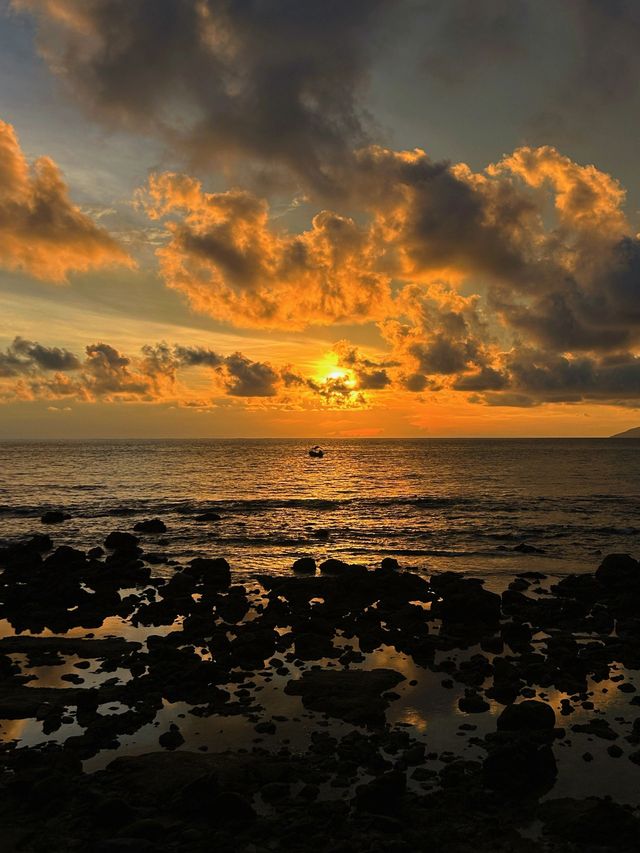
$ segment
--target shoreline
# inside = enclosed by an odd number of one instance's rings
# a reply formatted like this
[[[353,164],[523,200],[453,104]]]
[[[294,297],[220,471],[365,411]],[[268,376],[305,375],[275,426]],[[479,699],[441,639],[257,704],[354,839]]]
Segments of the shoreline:
[[[201,556],[175,566],[173,577],[158,577],[142,549],[145,538],[115,530],[101,547],[87,552],[53,544],[45,534],[0,552],[0,612],[15,634],[0,638],[0,719],[2,723],[2,824],[15,850],[45,850],[33,833],[34,819],[47,825],[48,850],[186,849],[259,850],[369,850],[452,849],[498,850],[573,850],[587,827],[610,823],[611,838],[593,849],[632,849],[640,839],[637,786],[640,775],[640,700],[634,683],[640,664],[640,564],[622,555],[606,557],[595,573],[568,576],[555,583],[538,572],[521,572],[500,595],[485,588],[479,579],[452,572],[423,576],[404,570],[388,557],[378,569],[328,559],[318,567],[311,559],[299,561],[288,575],[256,575],[251,582],[234,583],[225,559]],[[489,837],[498,812],[504,825],[504,840]],[[467,840],[455,839],[454,819],[466,826]]]

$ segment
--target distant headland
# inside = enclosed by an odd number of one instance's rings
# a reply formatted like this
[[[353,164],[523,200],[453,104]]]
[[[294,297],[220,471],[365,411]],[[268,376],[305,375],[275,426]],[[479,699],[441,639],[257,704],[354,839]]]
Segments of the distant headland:
[[[635,427],[617,434],[610,436],[610,438],[640,438],[640,427]]]

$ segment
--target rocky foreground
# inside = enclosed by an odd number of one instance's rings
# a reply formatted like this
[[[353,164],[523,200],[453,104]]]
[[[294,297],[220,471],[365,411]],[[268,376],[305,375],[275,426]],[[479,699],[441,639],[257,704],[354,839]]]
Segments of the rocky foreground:
[[[480,581],[450,572],[427,578],[402,570],[388,558],[375,570],[331,559],[317,567],[311,558],[298,559],[289,577],[256,576],[252,584],[234,585],[226,560],[199,558],[157,577],[164,555],[143,551],[140,537],[162,530],[156,519],[138,536],[118,530],[88,553],[53,544],[45,534],[0,549],[0,616],[6,627],[0,642],[0,721],[37,721],[42,742],[28,744],[5,733],[0,759],[0,822],[2,851],[309,851],[636,851],[640,842],[635,785],[623,804],[606,797],[553,798],[558,751],[576,739],[606,746],[607,759],[640,775],[640,718],[632,675],[640,666],[640,564],[627,555],[609,555],[594,574],[571,575],[548,587],[542,574],[521,573],[501,595],[485,590]],[[392,667],[371,664],[381,648],[436,676],[458,706],[460,750],[431,751],[429,732],[388,720],[393,704],[414,682]],[[189,748],[182,714],[160,727],[163,712],[174,702],[201,721],[240,718],[255,731],[251,746],[212,753]],[[122,754],[96,772],[85,772],[91,761],[158,723],[155,751],[142,755]],[[265,687],[278,682],[300,714],[291,718],[273,712]],[[612,720],[598,706],[594,685],[624,701],[629,712]],[[297,723],[308,730],[304,748],[294,748],[280,732]],[[60,667],[65,687],[41,685],[37,671]],[[105,631],[105,624],[131,627],[117,637]],[[594,754],[587,748],[581,758],[588,773]]]

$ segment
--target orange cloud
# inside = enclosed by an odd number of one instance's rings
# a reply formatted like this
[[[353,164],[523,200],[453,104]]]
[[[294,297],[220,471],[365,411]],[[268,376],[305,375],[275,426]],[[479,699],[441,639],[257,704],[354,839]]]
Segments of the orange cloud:
[[[10,124],[0,121],[0,266],[12,271],[20,271],[41,279],[57,282],[64,281],[70,272],[80,272],[117,264],[133,266],[133,262],[104,229],[98,227],[92,219],[80,211],[69,199],[67,188],[55,163],[47,157],[40,157],[31,168],[21,150],[14,128]]]
[[[381,317],[389,310],[390,278],[381,268],[380,255],[385,246],[376,244],[369,229],[360,227],[352,218],[327,211],[317,213],[308,231],[293,235],[271,228],[267,203],[248,192],[236,190],[220,193],[205,193],[199,182],[186,176],[167,173],[151,177],[147,190],[138,197],[151,218],[174,216],[167,226],[171,235],[169,243],[158,251],[162,273],[169,286],[184,293],[196,310],[241,327],[269,327],[301,329],[311,324],[326,325],[338,322],[358,323]]]

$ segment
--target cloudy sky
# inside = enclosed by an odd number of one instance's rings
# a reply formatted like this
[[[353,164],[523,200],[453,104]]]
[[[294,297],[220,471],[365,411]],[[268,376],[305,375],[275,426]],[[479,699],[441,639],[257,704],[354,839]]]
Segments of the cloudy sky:
[[[638,150],[640,131],[640,1],[631,0],[168,0],[0,0],[0,436],[403,436],[604,435],[640,424],[640,196]]]

